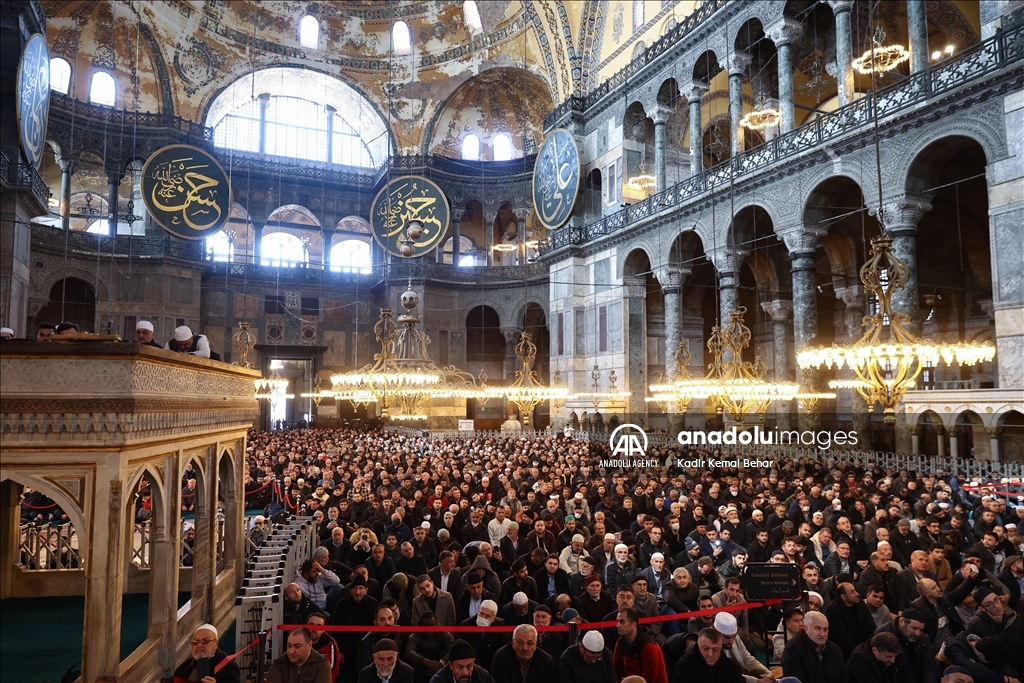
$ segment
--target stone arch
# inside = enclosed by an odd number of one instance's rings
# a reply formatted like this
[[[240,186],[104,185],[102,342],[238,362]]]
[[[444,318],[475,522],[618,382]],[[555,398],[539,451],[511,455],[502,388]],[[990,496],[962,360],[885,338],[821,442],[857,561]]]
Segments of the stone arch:
[[[705,250],[703,241],[699,232],[691,229],[679,233],[672,242],[667,255],[667,265],[672,266],[690,267],[694,262],[704,257]]]
[[[984,459],[991,459],[991,443],[987,429],[990,426],[978,412],[968,407],[962,407],[956,411],[952,428],[956,430],[960,440],[967,439],[967,446],[974,457]]]
[[[62,488],[43,478],[12,467],[0,469],[0,482],[8,480],[27,488],[31,488],[39,491],[58,504],[60,508],[66,512],[81,541],[84,541],[85,551],[80,541],[78,552],[83,566],[88,566],[88,552],[92,549],[88,541],[91,537],[91,529],[81,508]],[[83,504],[89,496],[83,491]]]
[[[82,280],[91,286],[94,290],[97,303],[110,301],[108,283],[101,277],[97,280],[96,271],[88,272],[74,262],[69,261],[66,269],[62,268],[46,274],[39,287],[34,289],[38,297],[47,297],[54,286],[61,280],[67,278],[76,278]]]
[[[918,192],[929,188],[919,186],[920,177],[914,175],[917,169],[932,167],[939,157],[922,156],[931,146],[936,154],[945,156],[951,153],[948,146],[948,138],[968,138],[979,145],[983,151],[988,164],[1007,155],[1006,132],[1002,117],[1002,110],[1000,106],[996,111],[999,119],[988,121],[995,116],[956,116],[943,121],[941,125],[919,129],[900,139],[883,167],[883,182],[886,186],[895,187],[907,192]],[[977,114],[988,113],[986,109]]]
[[[626,248],[618,251],[617,277],[622,278],[630,276],[642,276],[647,274],[659,260],[651,257],[659,252],[644,242],[634,242]]]
[[[494,310],[498,315],[501,327],[512,327],[515,323],[515,315],[509,311],[507,306],[503,305],[489,295],[481,294],[472,298],[461,302],[462,310],[469,311],[480,306],[485,306]]]
[[[525,325],[528,307],[532,305],[539,307],[541,312],[544,316],[545,326],[550,325],[550,318],[548,308],[550,302],[535,296],[528,296],[525,304],[518,307],[515,312],[516,326],[519,329],[525,329]]]
[[[691,80],[698,81],[709,84],[714,76],[721,70],[720,62],[718,56],[719,52],[726,54],[721,48],[717,51],[709,46],[709,47],[697,55],[693,62],[693,66],[691,76]]]

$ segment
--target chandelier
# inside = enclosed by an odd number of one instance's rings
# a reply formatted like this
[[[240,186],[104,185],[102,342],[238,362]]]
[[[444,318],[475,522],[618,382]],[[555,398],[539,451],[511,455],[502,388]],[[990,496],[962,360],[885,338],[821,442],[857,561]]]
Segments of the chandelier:
[[[803,380],[796,395],[794,397],[805,411],[810,413],[815,411],[820,400],[831,400],[836,398],[835,392],[821,392],[817,391],[814,385],[814,371],[808,368],[804,368],[801,372]]]
[[[505,242],[494,245],[492,248],[494,251],[503,252],[515,252],[518,248],[516,244]]]
[[[883,407],[885,424],[895,424],[895,408],[907,390],[913,388],[916,379],[926,366],[935,366],[941,360],[950,365],[969,366],[993,360],[997,349],[990,343],[976,343],[938,344],[918,339],[904,327],[910,320],[908,314],[893,312],[891,302],[893,293],[904,288],[908,277],[907,265],[892,254],[892,237],[886,233],[872,240],[871,258],[860,268],[860,279],[878,305],[874,315],[864,317],[868,328],[862,337],[852,345],[811,348],[798,352],[797,359],[800,368],[838,367],[849,366],[857,376],[856,380],[830,381],[830,388],[855,388],[871,408],[877,402]],[[887,338],[883,339],[887,327]]]
[[[631,392],[619,391],[617,387],[617,375],[615,369],[609,370],[608,383],[608,391],[600,391],[601,371],[599,365],[595,364],[591,373],[592,383],[590,391],[573,394],[571,398],[575,400],[587,399],[591,401],[595,409],[599,409],[603,403],[623,400],[631,396]]]
[[[288,393],[289,381],[281,377],[275,368],[270,377],[254,380],[255,390],[254,398],[266,400],[274,402],[284,399],[294,399],[294,395]]]
[[[656,187],[656,180],[655,176],[647,174],[645,170],[645,163],[641,162],[638,174],[628,179],[627,184],[629,188],[641,192],[645,192]]]
[[[853,60],[852,67],[861,74],[869,75],[875,72],[886,72],[893,69],[910,58],[910,52],[901,45],[884,45],[886,34],[880,25],[876,30],[872,40],[872,48],[864,53],[861,57]]]
[[[769,128],[778,125],[781,119],[781,115],[779,111],[768,106],[766,101],[761,100],[757,103],[754,111],[749,112],[741,118],[740,125],[754,131],[763,132]]]
[[[524,428],[529,425],[533,410],[543,401],[564,402],[568,395],[568,388],[561,386],[546,386],[541,384],[533,367],[538,349],[532,340],[532,335],[524,330],[516,347],[516,357],[522,369],[516,370],[516,379],[512,384],[502,387],[496,387],[485,390],[487,396],[504,397],[518,408]]]
[[[722,328],[715,326],[707,345],[712,358],[707,375],[701,379],[682,379],[675,382],[675,393],[684,399],[710,399],[720,411],[728,413],[741,425],[750,413],[763,415],[773,400],[791,400],[800,389],[794,382],[769,382],[764,379],[767,369],[760,355],[752,362],[742,360],[742,350],[750,345],[751,331],[744,323],[745,306],[730,313],[729,324]],[[729,360],[723,360],[728,353]]]
[[[411,280],[408,289],[401,297],[401,304],[408,312],[397,317],[397,324],[391,309],[382,309],[374,329],[375,337],[382,346],[373,363],[353,372],[331,375],[334,398],[348,400],[355,405],[376,402],[380,407],[382,418],[425,419],[425,404],[431,398],[486,398],[485,387],[478,388],[475,377],[452,366],[440,369],[428,358],[427,347],[430,342],[429,337],[418,328],[421,319],[413,311],[419,303],[419,295],[411,290]]]
[[[689,350],[687,342],[681,341],[674,356],[676,365],[676,369],[670,383],[656,382],[648,386],[648,390],[651,396],[645,397],[645,402],[657,404],[663,412],[687,413],[691,398],[677,393],[674,381],[689,380],[691,376],[688,367],[692,360],[692,355]]]
[[[320,404],[325,398],[336,398],[335,392],[323,392],[321,389],[322,381],[319,373],[314,376],[312,383],[313,385],[313,391],[308,393],[301,393],[300,398],[311,398],[318,408]]]

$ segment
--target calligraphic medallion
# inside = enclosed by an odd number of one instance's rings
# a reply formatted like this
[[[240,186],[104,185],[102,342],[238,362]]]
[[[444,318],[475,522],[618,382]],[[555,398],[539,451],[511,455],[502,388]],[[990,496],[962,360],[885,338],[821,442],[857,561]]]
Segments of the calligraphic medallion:
[[[229,218],[231,203],[231,190],[226,173],[216,159],[202,149],[186,145],[170,145],[159,150],[149,157],[143,169],[141,183],[143,200],[147,209],[155,221],[167,231],[179,237],[194,240],[204,239],[218,232]]]
[[[579,153],[574,137],[565,129],[555,129],[544,142],[536,159],[533,180],[533,202],[537,216],[543,226],[549,230],[557,229],[566,223],[572,214],[580,186],[580,160]]]
[[[45,143],[50,95],[50,59],[45,40],[42,35],[33,34],[26,43],[18,69],[16,89],[17,91],[16,112],[21,146],[28,161],[34,168],[38,168],[42,158]]]
[[[370,219],[373,236],[380,246],[389,253],[402,258],[411,258],[424,255],[441,245],[448,228],[450,213],[448,201],[440,187],[430,180],[420,176],[404,176],[392,180],[377,194],[371,206]]]

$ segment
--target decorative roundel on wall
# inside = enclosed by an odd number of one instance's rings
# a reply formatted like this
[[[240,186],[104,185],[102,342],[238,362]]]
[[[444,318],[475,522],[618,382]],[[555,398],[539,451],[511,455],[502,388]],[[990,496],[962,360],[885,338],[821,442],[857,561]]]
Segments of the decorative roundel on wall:
[[[228,220],[231,206],[231,190],[226,173],[218,161],[204,150],[186,145],[170,145],[159,150],[149,157],[143,169],[141,183],[143,199],[147,210],[156,222],[167,231],[182,238],[194,240],[204,239],[218,232]]]
[[[41,34],[33,34],[26,43],[18,68],[16,89],[17,93],[16,114],[21,145],[27,160],[34,168],[38,168],[42,158],[45,144],[50,94],[50,59],[45,40]]]
[[[447,199],[440,187],[428,179],[421,176],[405,176],[390,181],[376,196],[370,209],[370,223],[374,238],[388,253],[401,258],[411,258],[425,255],[442,244],[448,228],[450,209]]]
[[[557,229],[566,223],[572,214],[580,186],[580,176],[581,172],[579,152],[574,137],[565,129],[555,129],[544,142],[536,158],[533,181],[533,201],[536,214],[542,225],[549,230]]]

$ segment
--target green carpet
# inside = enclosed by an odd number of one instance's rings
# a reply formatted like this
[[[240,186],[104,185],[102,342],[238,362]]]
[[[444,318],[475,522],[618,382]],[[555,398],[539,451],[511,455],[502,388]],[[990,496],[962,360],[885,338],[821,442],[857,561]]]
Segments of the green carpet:
[[[84,612],[84,597],[51,597],[0,600],[0,680],[13,683],[59,683],[69,668],[80,669]],[[139,646],[145,639],[148,621],[148,594],[132,594],[123,596],[120,656],[122,660]],[[179,606],[189,599],[187,593],[179,596]]]

